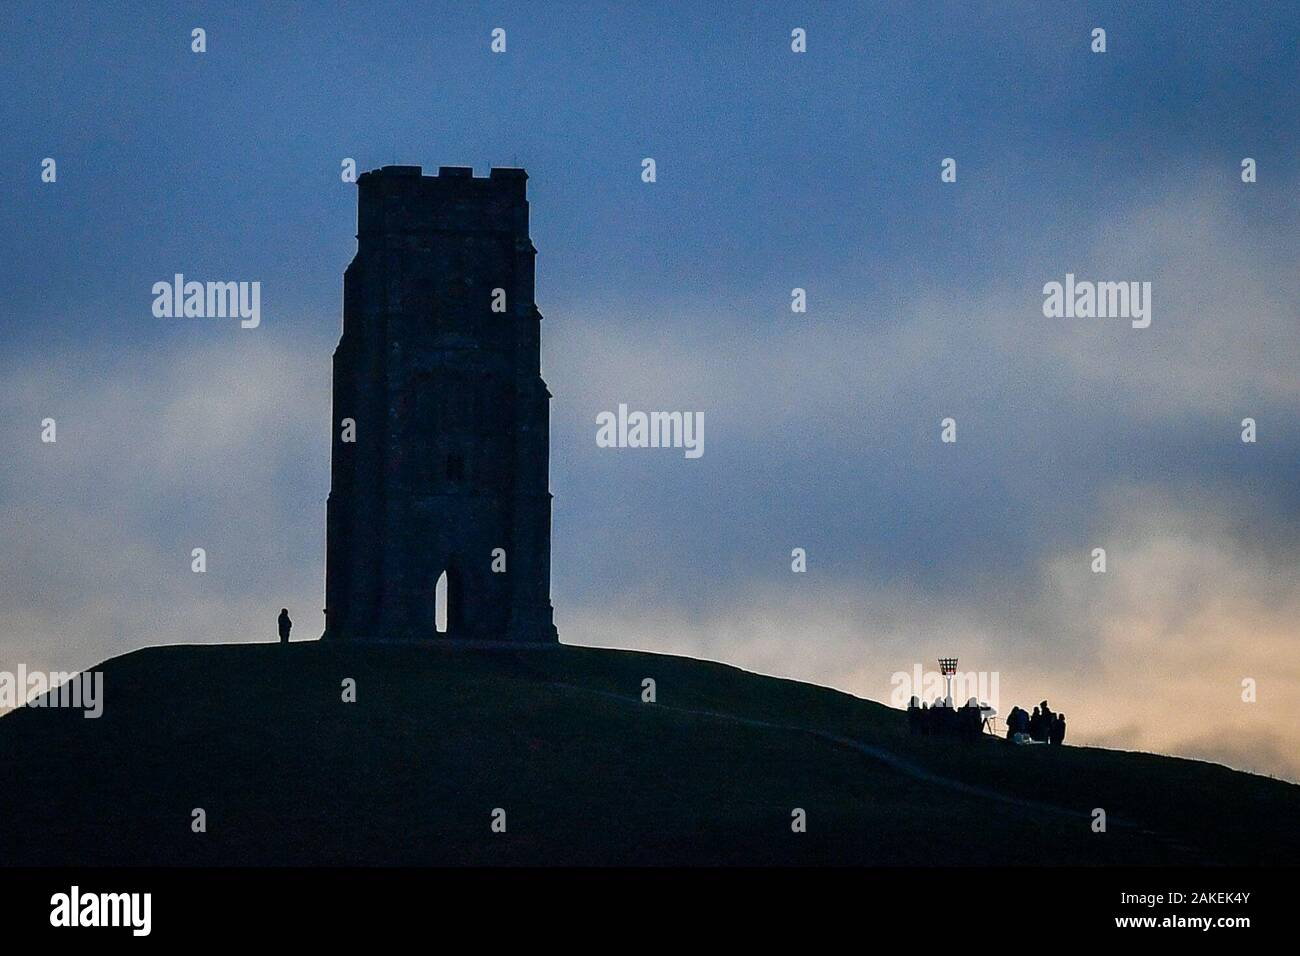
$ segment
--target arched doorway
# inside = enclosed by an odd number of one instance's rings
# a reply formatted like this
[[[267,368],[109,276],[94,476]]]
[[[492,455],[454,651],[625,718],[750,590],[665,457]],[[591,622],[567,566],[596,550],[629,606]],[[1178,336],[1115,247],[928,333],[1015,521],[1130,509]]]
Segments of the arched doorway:
[[[435,632],[445,635],[448,630],[449,612],[449,597],[450,585],[448,571],[443,571],[436,582],[435,589]]]

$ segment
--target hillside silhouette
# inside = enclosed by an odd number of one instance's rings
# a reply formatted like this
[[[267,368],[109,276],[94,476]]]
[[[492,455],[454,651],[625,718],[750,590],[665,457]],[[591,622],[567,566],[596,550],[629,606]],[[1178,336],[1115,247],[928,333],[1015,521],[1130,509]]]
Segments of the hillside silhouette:
[[[656,654],[562,646],[524,651],[473,650],[458,647],[305,643],[150,647],[104,663],[104,716],[88,721],[77,711],[22,708],[0,718],[0,758],[8,772],[0,796],[0,858],[17,865],[534,864],[1292,864],[1300,860],[1300,787],[1194,760],[1076,747],[1016,748],[987,737],[975,743],[908,736],[903,712],[818,686],[761,676],[720,664]],[[1109,832],[1096,834],[1089,826],[1093,807],[1106,808]],[[807,833],[791,833],[791,810],[807,811]],[[191,810],[206,810],[207,833],[191,833]],[[492,809],[506,809],[507,832],[490,831]],[[641,681],[656,681],[657,703],[641,702]],[[356,680],[357,702],[341,701],[343,679]]]

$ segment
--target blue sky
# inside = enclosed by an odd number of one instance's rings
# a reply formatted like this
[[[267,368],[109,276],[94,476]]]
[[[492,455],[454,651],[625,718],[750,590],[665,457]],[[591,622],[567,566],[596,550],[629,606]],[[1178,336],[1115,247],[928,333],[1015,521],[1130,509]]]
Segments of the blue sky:
[[[1080,740],[1201,755],[1297,778],[1295,629],[1300,541],[1297,290],[1297,9],[1292,5],[1004,3],[826,4],[543,4],[8,5],[0,13],[1,151],[0,412],[7,459],[0,472],[0,660],[77,667],[158,640],[253,640],[286,603],[305,634],[319,631],[328,458],[329,359],[340,328],[341,275],[355,247],[355,187],[340,180],[340,162],[527,167],[553,422],[554,600],[562,639],[708,656],[886,699],[890,674],[948,652],[1001,675],[1005,704],[1052,696]],[[261,281],[263,325],[153,318],[151,284],[173,275]],[[596,448],[594,415],[618,406],[704,411],[706,455]],[[1043,318],[1041,287],[1064,276],[1153,282],[1153,324]],[[1215,701],[1235,743],[1189,731],[1178,713],[1192,696]],[[1104,579],[1087,570],[1090,548],[1106,545],[1112,565]],[[60,422],[57,447],[36,441],[47,414]],[[189,572],[192,546],[208,548],[211,571]],[[942,417],[958,419],[957,445],[937,441]],[[1238,441],[1244,416],[1261,422],[1257,445]],[[790,573],[790,548],[808,549],[809,573]],[[788,310],[794,286],[809,290],[806,316]],[[1240,680],[1259,680],[1259,702],[1240,703]],[[789,51],[794,26],[808,30],[808,53]],[[507,30],[507,53],[488,51],[493,27]],[[940,182],[940,160],[957,159],[958,182]],[[58,160],[58,183],[39,181],[45,156]],[[207,30],[208,53],[189,51],[193,27]],[[1240,182],[1244,156],[1258,161],[1258,183]],[[1107,29],[1107,53],[1088,49],[1095,26]],[[640,182],[645,156],[656,158],[658,182]]]

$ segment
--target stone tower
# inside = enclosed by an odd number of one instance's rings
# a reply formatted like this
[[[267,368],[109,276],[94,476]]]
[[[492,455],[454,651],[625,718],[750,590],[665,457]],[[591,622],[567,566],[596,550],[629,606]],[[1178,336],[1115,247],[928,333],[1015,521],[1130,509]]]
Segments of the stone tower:
[[[534,302],[534,248],[530,239],[525,170],[493,168],[487,178],[475,178],[470,167],[442,167],[436,176],[424,176],[420,167],[389,166],[358,176],[358,249],[344,276],[343,332],[333,359],[332,473],[327,515],[326,638],[342,640],[458,639],[527,642],[557,641],[549,592],[551,497],[548,488],[549,393],[540,373],[540,314]],[[445,572],[446,633],[437,633],[435,593]]]

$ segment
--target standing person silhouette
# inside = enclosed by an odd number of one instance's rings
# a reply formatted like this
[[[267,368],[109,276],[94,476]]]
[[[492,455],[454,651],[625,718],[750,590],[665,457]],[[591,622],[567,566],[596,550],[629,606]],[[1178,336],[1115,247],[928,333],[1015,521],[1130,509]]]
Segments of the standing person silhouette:
[[[278,618],[278,631],[281,644],[289,642],[290,632],[292,627],[292,623],[287,608],[282,608]]]
[[[1059,746],[1063,744],[1066,731],[1066,725],[1065,716],[1062,712],[1055,716],[1049,740],[1051,744]]]
[[[1041,740],[1050,744],[1056,716],[1050,709],[1047,701],[1043,700],[1040,705],[1041,709]]]

